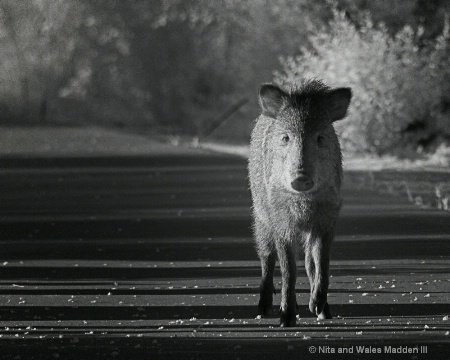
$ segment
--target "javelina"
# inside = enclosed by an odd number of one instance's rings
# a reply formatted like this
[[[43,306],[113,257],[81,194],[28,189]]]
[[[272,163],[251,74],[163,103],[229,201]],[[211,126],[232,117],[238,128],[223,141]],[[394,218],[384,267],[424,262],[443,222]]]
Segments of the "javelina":
[[[257,120],[251,136],[249,167],[249,177],[253,203],[254,229],[257,250],[261,261],[262,277],[258,309],[261,316],[271,313],[274,289],[273,276],[277,254],[281,270],[282,282],[280,313],[280,326],[295,326],[297,306],[295,292],[297,256],[302,245],[305,255],[305,265],[311,288],[309,310],[320,319],[330,319],[331,315],[327,300],[329,277],[330,248],[334,237],[335,225],[341,205],[340,188],[342,177],[342,162],[340,146],[332,123],[345,117],[351,98],[351,88],[331,89],[318,80],[311,80],[285,91],[275,85],[267,84],[261,86],[259,96],[262,113]]]

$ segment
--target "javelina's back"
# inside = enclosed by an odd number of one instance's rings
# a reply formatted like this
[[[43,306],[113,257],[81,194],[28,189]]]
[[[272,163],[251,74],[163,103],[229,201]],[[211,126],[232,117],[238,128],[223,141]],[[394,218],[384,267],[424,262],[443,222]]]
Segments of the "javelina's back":
[[[350,88],[330,89],[321,82],[313,80],[285,91],[273,85],[263,85],[260,90],[260,99],[262,114],[257,120],[251,137],[249,167],[249,174],[253,203],[254,225],[255,236],[258,252],[262,262],[263,279],[261,287],[260,313],[264,314],[270,311],[272,304],[273,281],[272,280],[276,254],[279,258],[283,276],[282,309],[281,325],[286,326],[295,324],[295,314],[288,303],[293,301],[289,286],[295,278],[295,263],[298,250],[303,244],[308,275],[310,276],[312,292],[311,296],[310,309],[322,318],[331,317],[326,302],[326,293],[328,285],[328,272],[329,250],[334,234],[335,224],[341,204],[340,189],[342,174],[342,164],[340,146],[332,122],[344,118],[351,96]]]

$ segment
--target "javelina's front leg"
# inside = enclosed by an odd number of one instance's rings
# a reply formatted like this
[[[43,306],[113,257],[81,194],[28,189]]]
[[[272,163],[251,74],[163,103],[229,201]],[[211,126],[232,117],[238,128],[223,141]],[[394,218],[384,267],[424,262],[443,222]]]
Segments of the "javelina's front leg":
[[[255,225],[255,230],[256,242],[258,253],[261,263],[262,277],[260,287],[260,298],[258,306],[258,314],[263,316],[272,314],[273,299],[273,295],[275,292],[273,282],[273,278],[276,259],[276,250],[272,238],[267,230],[261,222],[257,221]]]
[[[297,309],[295,289],[297,268],[296,265],[296,252],[294,246],[289,243],[281,243],[277,245],[277,249],[281,272],[282,278],[281,304],[280,307],[280,327],[290,327],[296,325],[296,319]]]
[[[327,297],[329,282],[329,271],[330,253],[331,243],[334,236],[329,233],[325,233],[323,236],[311,237],[305,249],[305,266],[309,280],[310,280],[311,292],[309,306],[310,311],[314,314],[317,315],[319,320],[331,319],[332,317],[327,301]]]
[[[262,277],[260,287],[260,300],[258,306],[258,314],[264,316],[272,314],[273,299],[273,295],[275,291],[273,283],[273,276],[276,258],[276,254],[274,253],[264,254],[260,254],[262,274]]]

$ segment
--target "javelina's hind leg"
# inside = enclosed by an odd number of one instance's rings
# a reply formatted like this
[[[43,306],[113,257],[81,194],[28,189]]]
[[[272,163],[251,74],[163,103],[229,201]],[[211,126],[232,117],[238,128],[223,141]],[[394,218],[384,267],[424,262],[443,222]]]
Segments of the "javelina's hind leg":
[[[327,233],[321,237],[311,238],[305,249],[305,266],[310,281],[311,289],[311,293],[309,305],[309,309],[313,314],[317,315],[319,320],[330,319],[332,318],[327,299],[329,279],[330,248],[333,236]]]
[[[272,314],[273,298],[275,291],[273,283],[273,278],[276,259],[276,251],[272,239],[262,223],[257,222],[255,225],[255,230],[256,242],[258,253],[261,263],[262,277],[260,287],[260,298],[258,306],[258,314],[263,316]]]
[[[290,327],[296,325],[296,319],[297,309],[295,289],[297,268],[296,267],[296,252],[292,244],[283,243],[277,246],[278,255],[282,277],[281,305],[280,306],[280,327]]]
[[[308,243],[306,248],[305,246],[305,267],[307,275],[309,280],[310,286],[310,295],[311,299],[314,292],[315,284],[315,268],[314,259],[313,259],[311,247],[310,248]]]

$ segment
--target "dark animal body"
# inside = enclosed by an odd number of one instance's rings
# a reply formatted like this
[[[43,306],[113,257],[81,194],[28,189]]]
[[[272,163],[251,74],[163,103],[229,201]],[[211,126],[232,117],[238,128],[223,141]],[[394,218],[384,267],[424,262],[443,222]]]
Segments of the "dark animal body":
[[[261,86],[259,95],[262,113],[257,119],[251,137],[249,167],[249,176],[253,202],[254,232],[257,250],[261,261],[262,277],[260,289],[259,314],[266,315],[271,314],[274,292],[273,277],[276,260],[278,256],[282,277],[280,317],[280,326],[295,326],[297,310],[295,290],[298,257],[302,248],[305,255],[305,266],[311,289],[309,305],[310,311],[321,319],[328,319],[332,317],[327,300],[329,277],[330,250],[334,235],[335,225],[341,205],[340,187],[342,179],[342,160],[340,146],[332,123],[345,117],[351,98],[351,90],[347,88],[331,89],[318,80],[311,80],[287,90],[268,84]]]

